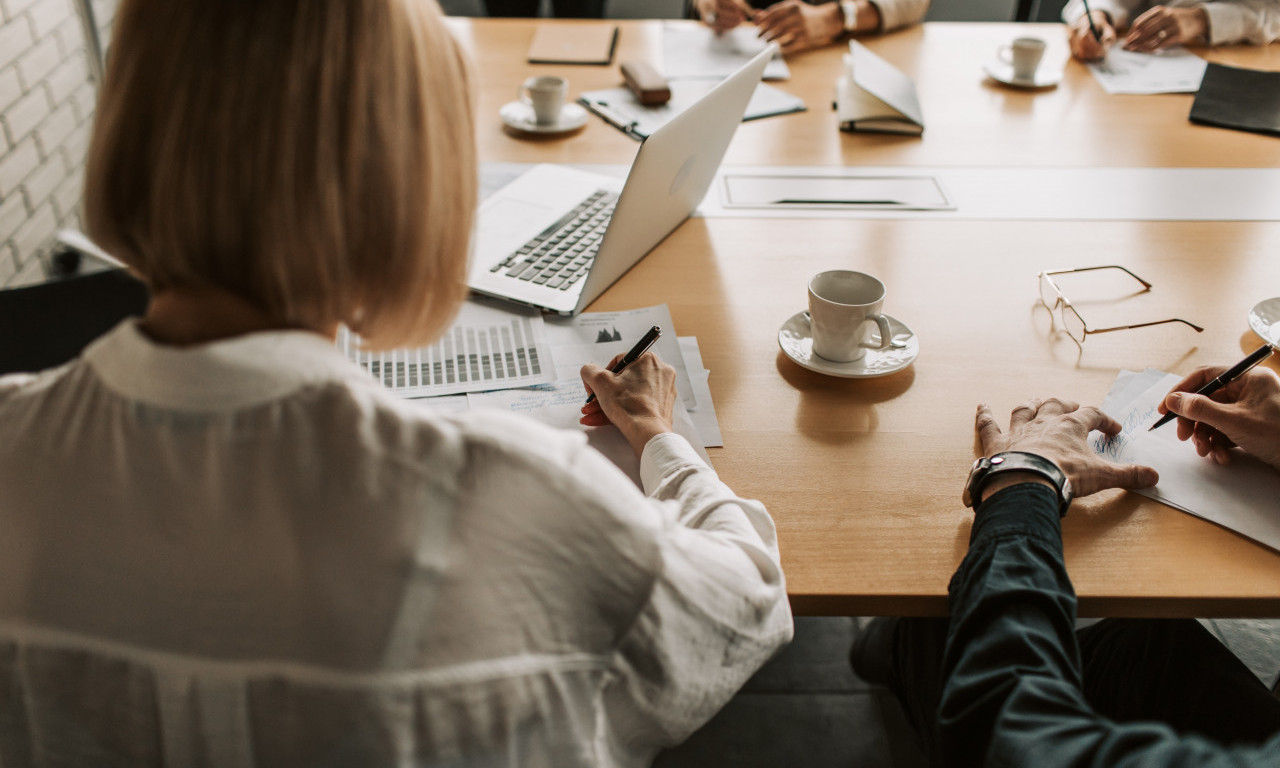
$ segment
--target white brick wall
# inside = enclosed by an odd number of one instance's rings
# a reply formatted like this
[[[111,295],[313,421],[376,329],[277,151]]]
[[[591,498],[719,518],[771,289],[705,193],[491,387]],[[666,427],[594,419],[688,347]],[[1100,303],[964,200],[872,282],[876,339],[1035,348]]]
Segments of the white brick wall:
[[[39,256],[49,250],[58,229],[78,226],[84,158],[93,113],[95,92],[89,76],[81,25],[72,0],[0,0],[0,286],[41,278]],[[118,0],[92,0],[105,47]]]

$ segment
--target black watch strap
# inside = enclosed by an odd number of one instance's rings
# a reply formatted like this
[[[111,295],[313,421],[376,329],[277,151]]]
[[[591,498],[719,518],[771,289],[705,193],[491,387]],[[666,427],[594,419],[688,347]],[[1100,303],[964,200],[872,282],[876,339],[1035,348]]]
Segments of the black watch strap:
[[[966,507],[975,507],[980,499],[983,488],[994,478],[1001,474],[1011,472],[1028,472],[1042,476],[1054,486],[1058,495],[1060,517],[1065,515],[1073,496],[1071,484],[1064,472],[1052,461],[1037,454],[1020,451],[1007,451],[976,460],[971,470],[962,498]]]

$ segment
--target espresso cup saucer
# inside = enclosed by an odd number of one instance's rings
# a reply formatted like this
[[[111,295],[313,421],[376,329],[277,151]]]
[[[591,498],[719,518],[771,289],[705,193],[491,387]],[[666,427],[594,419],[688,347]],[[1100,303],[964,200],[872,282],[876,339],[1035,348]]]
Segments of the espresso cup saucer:
[[[917,358],[919,351],[918,339],[911,329],[898,319],[886,314],[893,339],[893,345],[884,349],[868,349],[862,359],[846,363],[839,363],[826,360],[813,352],[813,343],[808,312],[801,311],[788,319],[779,329],[778,340],[782,351],[797,364],[806,369],[822,374],[844,378],[873,378],[891,374],[907,368]],[[881,343],[878,328],[873,330],[869,344],[874,345]]]
[[[1002,84],[1017,88],[1028,89],[1042,89],[1054,87],[1060,83],[1063,77],[1063,71],[1047,69],[1042,66],[1032,78],[1022,78],[1014,76],[1012,64],[997,60],[992,60],[983,65],[984,72],[992,79]]]
[[[587,109],[578,104],[570,102],[563,105],[558,122],[547,125],[541,125],[536,122],[532,106],[521,101],[511,101],[502,106],[499,112],[500,117],[506,126],[517,131],[545,135],[552,135],[570,132],[583,127],[588,119]]]

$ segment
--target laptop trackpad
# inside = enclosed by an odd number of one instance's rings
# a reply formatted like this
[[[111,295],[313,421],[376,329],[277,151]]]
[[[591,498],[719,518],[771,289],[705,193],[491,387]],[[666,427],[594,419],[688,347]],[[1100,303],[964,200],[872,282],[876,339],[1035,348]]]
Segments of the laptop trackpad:
[[[528,201],[507,198],[495,201],[484,209],[480,223],[484,236],[502,239],[523,235],[528,237],[538,233],[548,223],[548,219],[554,220],[555,211],[551,207]]]

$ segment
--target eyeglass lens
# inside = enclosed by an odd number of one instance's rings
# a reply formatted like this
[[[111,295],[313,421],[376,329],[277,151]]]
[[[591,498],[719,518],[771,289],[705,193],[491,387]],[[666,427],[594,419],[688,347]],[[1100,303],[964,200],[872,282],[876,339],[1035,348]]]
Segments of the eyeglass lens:
[[[1039,281],[1041,300],[1051,311],[1054,320],[1057,326],[1078,342],[1082,342],[1086,336],[1084,322],[1072,307],[1068,306],[1051,283],[1047,275],[1041,274]]]

